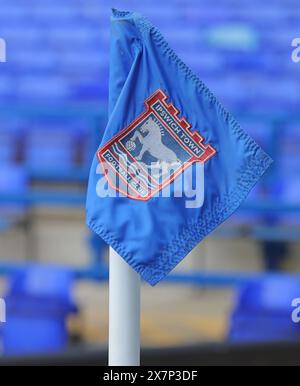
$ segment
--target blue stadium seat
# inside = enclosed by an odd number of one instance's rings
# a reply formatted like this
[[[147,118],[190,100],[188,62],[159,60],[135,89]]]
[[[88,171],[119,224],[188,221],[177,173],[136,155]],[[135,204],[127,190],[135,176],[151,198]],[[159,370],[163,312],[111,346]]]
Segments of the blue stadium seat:
[[[240,289],[232,317],[228,338],[232,342],[288,341],[300,341],[300,326],[293,323],[291,316],[293,310],[291,306],[293,299],[299,298],[300,288],[300,282],[298,278],[286,278],[278,276],[255,281],[245,285]]]
[[[11,164],[2,165],[0,169],[0,196],[3,195],[6,197],[9,197],[14,194],[20,196],[26,192],[28,188],[29,182],[28,177],[26,171],[24,167]],[[15,203],[8,203],[4,202],[0,204],[0,217],[3,221],[6,220],[22,217],[25,213],[26,209],[26,204],[21,202]]]
[[[62,267],[34,265],[28,265],[25,269],[17,273],[10,278],[10,287],[6,296],[7,312],[7,321],[2,330],[4,354],[10,355],[53,352],[65,349],[68,343],[68,335],[66,319],[70,314],[76,312],[77,309],[71,294],[74,279],[72,273]]]
[[[1,130],[0,128],[0,163],[3,167],[4,164],[15,162],[14,161],[16,157],[17,149],[16,145],[17,141],[16,136],[8,130]]]
[[[281,177],[281,182],[278,186],[278,191],[279,195],[284,201],[299,204],[300,202],[300,160],[299,156],[300,150],[300,123],[295,124],[289,124],[282,128],[280,142],[280,158],[278,161],[278,173]],[[300,219],[300,216],[298,215],[292,217]]]
[[[12,164],[4,165],[0,168],[0,191],[5,193],[16,192],[21,192],[28,187],[28,180],[25,169],[21,166],[16,165]]]
[[[25,162],[27,166],[34,170],[47,169],[54,170],[58,168],[62,169],[70,169],[74,166],[75,160],[75,138],[72,130],[64,128],[32,128],[27,131],[25,142]]]

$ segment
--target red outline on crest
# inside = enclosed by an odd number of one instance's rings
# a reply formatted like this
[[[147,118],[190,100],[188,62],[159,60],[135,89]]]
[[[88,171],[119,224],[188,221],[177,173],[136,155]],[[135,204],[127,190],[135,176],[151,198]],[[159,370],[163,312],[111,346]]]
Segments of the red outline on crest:
[[[198,131],[191,131],[192,125],[184,118],[179,118],[180,111],[172,104],[168,104],[167,101],[168,97],[160,88],[147,99],[145,101],[146,110],[130,123],[131,124],[122,130],[97,151],[97,157],[102,168],[103,173],[112,189],[113,189],[123,194],[128,198],[141,201],[147,201],[171,183],[190,166],[195,162],[205,163],[215,155],[217,152],[210,144],[204,145],[205,139]],[[110,180],[102,163],[110,163],[103,157],[103,153],[108,150],[113,151],[110,148],[114,143],[119,142],[132,159],[138,164],[141,169],[145,170],[134,157],[127,151],[119,140],[121,139],[131,131],[151,113],[155,115],[173,137],[191,156],[191,158],[175,171],[172,176],[152,190],[145,188],[150,192],[146,198],[138,195],[132,196],[129,192],[125,193],[115,186],[113,184]],[[168,112],[176,122],[196,144],[202,148],[203,153],[200,157],[196,157],[188,147],[178,140],[175,135],[152,107],[157,101],[160,101]],[[116,171],[111,164],[110,166],[117,175],[127,184],[130,189],[134,191],[134,188],[131,187],[121,174]],[[159,184],[152,176],[149,176],[154,183]],[[130,174],[133,179],[136,178]],[[128,170],[127,166],[124,170]],[[122,164],[119,159],[120,164]]]

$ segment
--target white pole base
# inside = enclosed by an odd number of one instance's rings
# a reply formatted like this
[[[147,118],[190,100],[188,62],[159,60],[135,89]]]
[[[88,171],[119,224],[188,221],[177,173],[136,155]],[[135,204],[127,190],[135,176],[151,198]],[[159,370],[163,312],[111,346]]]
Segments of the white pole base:
[[[109,366],[140,366],[140,277],[111,247],[110,249],[109,300]]]

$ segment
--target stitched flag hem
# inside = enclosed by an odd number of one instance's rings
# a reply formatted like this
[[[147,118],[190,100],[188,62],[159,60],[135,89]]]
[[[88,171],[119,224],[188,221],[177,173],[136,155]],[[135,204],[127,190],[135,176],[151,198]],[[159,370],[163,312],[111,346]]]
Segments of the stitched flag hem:
[[[204,216],[196,222],[192,223],[186,225],[179,235],[172,240],[161,253],[161,255],[156,257],[155,262],[146,266],[135,263],[132,254],[127,251],[126,248],[113,233],[107,231],[104,225],[97,225],[91,220],[87,220],[87,225],[118,253],[136,272],[140,274],[143,279],[153,286],[166,277],[175,267],[179,263],[185,258],[188,253],[210,233],[232,215],[239,207],[262,176],[273,162],[269,156],[261,149],[257,147],[257,152],[250,160],[243,173],[240,174],[237,180],[237,188],[230,194],[229,194],[216,204],[213,211],[209,212],[206,209]]]
[[[235,135],[237,141],[243,142],[244,148],[250,154],[240,166],[236,173],[235,180],[230,193],[214,198],[214,204],[211,211],[203,207],[199,211],[199,220],[187,221],[171,241],[166,242],[166,246],[145,263],[138,263],[132,253],[127,250],[125,242],[113,231],[109,231],[99,218],[94,222],[92,214],[87,210],[87,225],[116,251],[131,267],[139,273],[143,279],[152,285],[158,284],[197,244],[235,212],[248,195],[252,189],[273,162],[270,158],[240,126],[235,119],[219,102],[207,87],[177,55],[170,47],[158,30],[145,18],[138,14],[131,12],[124,12],[113,10],[113,18],[125,18],[135,25],[139,34],[139,39],[143,42],[143,34],[150,33],[155,43],[161,47],[163,53],[175,63],[178,70],[196,86],[199,97],[203,97],[216,107],[216,112],[223,120],[229,131]]]

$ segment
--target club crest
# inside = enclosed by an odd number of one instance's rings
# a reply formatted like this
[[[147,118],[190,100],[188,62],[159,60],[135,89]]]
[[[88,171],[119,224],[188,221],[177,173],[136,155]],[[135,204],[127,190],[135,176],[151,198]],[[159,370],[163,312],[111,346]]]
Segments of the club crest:
[[[179,112],[173,105],[167,103],[167,96],[162,90],[158,90],[145,101],[146,110],[129,125],[98,150],[97,155],[105,176],[111,187],[129,198],[143,201],[147,201],[172,182],[182,173],[195,162],[205,163],[216,154],[216,150],[210,145],[204,144],[204,139],[197,131],[191,132],[191,126],[185,118],[179,118]]]

